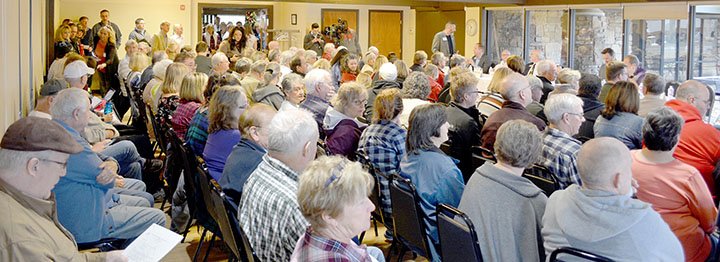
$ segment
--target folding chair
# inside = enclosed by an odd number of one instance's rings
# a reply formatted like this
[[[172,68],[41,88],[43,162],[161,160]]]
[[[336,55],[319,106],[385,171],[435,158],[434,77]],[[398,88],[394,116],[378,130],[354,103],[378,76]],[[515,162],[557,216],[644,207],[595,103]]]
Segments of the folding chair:
[[[546,167],[535,165],[534,166],[525,170],[523,177],[528,179],[539,188],[548,196],[549,196],[555,191],[560,189],[560,186],[556,179],[554,174],[552,174]]]
[[[584,259],[588,261],[603,262],[613,262],[613,260],[609,258],[599,255],[586,251],[575,248],[569,247],[562,247],[555,250],[551,253],[549,261],[552,262],[559,261],[565,261],[558,258],[558,256],[562,254],[568,255],[562,257],[571,257],[580,258]]]
[[[418,195],[415,187],[409,179],[406,179],[396,174],[393,179],[390,185],[390,190],[392,202],[394,229],[394,236],[393,247],[397,241],[401,244],[399,255],[399,260],[403,257],[406,250],[410,251],[432,260],[429,240],[427,236],[426,229],[422,220],[424,215],[419,203],[420,199]],[[391,248],[388,260],[392,257],[392,253],[393,249]]]
[[[469,262],[476,261],[483,261],[476,231],[472,222],[466,214],[457,209],[446,204],[439,204],[437,210],[438,235],[440,242],[440,253],[443,261],[465,261]]]
[[[375,186],[371,193],[369,197],[372,202],[375,206],[375,210],[371,213],[375,231],[375,235],[378,236],[378,230],[377,221],[383,221],[381,209],[380,204],[381,204],[380,195],[379,197],[380,190],[378,181],[376,173],[377,171],[372,165],[369,158],[365,152],[359,149],[355,154],[358,161],[363,167],[365,169],[370,173],[374,180]],[[362,232],[359,237],[359,241],[362,242],[362,241],[366,232]]]
[[[237,221],[236,214],[232,213],[227,206],[232,204],[226,197],[220,186],[215,180],[211,180],[211,185],[210,198],[213,203],[214,210],[213,211],[216,217],[222,235],[222,239],[232,252],[231,261],[253,262],[258,260],[253,251],[247,236],[242,229]]]

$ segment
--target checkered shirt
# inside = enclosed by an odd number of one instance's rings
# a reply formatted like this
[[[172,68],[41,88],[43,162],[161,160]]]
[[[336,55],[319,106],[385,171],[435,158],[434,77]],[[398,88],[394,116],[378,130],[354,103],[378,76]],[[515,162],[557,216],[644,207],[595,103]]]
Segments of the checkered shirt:
[[[208,108],[201,108],[196,111],[194,116],[191,121],[190,125],[185,136],[185,141],[191,148],[193,152],[196,156],[202,157],[207,139],[208,135],[208,125],[209,127],[208,118]]]
[[[184,141],[189,126],[194,115],[197,110],[201,105],[200,103],[193,101],[187,101],[181,98],[180,102],[172,116],[171,122],[174,130],[178,137]]]
[[[544,134],[544,144],[542,152],[542,157],[539,163],[547,168],[551,173],[555,174],[555,180],[556,178],[562,189],[566,188],[572,184],[576,184],[581,185],[581,181],[577,169],[577,155],[582,144],[576,139],[563,132],[553,128],[547,128]]]
[[[295,248],[291,262],[309,261],[318,262],[372,262],[365,245],[359,246],[354,243],[344,243],[333,239],[329,239],[314,233],[312,228],[308,228],[304,235],[299,239]]]
[[[370,125],[361,136],[359,144],[359,149],[366,153],[374,167],[387,176],[394,174],[399,173],[399,165],[402,158],[405,154],[406,131],[394,122],[382,120],[379,123]],[[392,213],[389,186],[389,181],[381,176],[379,176],[381,205],[382,211],[388,216]]]
[[[261,261],[289,261],[297,240],[302,236],[309,225],[301,213],[297,200],[298,180],[298,175],[283,163],[265,154],[261,162],[245,183],[239,206],[238,219],[242,227],[246,232],[251,245]]]

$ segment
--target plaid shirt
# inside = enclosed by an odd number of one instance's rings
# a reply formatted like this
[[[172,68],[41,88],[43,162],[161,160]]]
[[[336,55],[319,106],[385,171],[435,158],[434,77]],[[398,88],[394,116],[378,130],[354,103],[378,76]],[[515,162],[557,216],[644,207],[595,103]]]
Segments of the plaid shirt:
[[[320,262],[368,262],[372,261],[368,253],[365,245],[358,246],[354,243],[347,244],[333,239],[326,238],[314,233],[312,228],[308,228],[304,235],[298,240],[292,255],[291,262],[309,261]]]
[[[542,154],[542,158],[539,163],[547,168],[555,177],[558,181],[562,190],[572,184],[576,184],[581,185],[581,181],[578,175],[577,164],[576,158],[582,144],[576,139],[563,132],[553,128],[547,128],[544,135],[544,144]]]
[[[197,110],[201,105],[200,103],[193,101],[188,101],[181,98],[180,102],[172,116],[171,123],[172,121],[172,126],[176,133],[178,137],[184,141],[188,128],[194,115]]]
[[[185,137],[185,141],[191,148],[196,156],[202,157],[207,139],[208,135],[208,108],[201,108],[196,111],[194,116],[191,121],[190,125],[187,130]]]
[[[309,225],[303,216],[297,203],[298,175],[283,163],[269,156],[265,155],[255,170],[246,181],[239,205],[238,219],[243,229],[247,232],[249,241],[261,261],[289,261],[295,244]]]
[[[379,171],[388,176],[394,174],[399,173],[399,165],[402,158],[405,154],[406,131],[394,122],[382,120],[379,123],[371,125],[365,130],[361,136],[359,144],[359,149],[366,153],[372,163]],[[389,185],[389,181],[381,176],[379,176],[380,188],[381,208],[388,218],[392,212],[390,198]]]

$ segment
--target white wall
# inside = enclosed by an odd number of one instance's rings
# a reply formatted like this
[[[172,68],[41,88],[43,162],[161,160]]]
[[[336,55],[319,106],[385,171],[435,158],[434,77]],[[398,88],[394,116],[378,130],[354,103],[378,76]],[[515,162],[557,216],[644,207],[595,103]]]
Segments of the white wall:
[[[8,126],[21,117],[29,110],[32,99],[32,90],[38,89],[42,83],[43,71],[44,66],[37,66],[44,64],[43,48],[44,38],[43,25],[47,16],[44,12],[47,1],[35,0],[30,1],[22,0],[2,0],[0,4],[0,96],[3,100],[0,104],[0,135],[4,134]]]

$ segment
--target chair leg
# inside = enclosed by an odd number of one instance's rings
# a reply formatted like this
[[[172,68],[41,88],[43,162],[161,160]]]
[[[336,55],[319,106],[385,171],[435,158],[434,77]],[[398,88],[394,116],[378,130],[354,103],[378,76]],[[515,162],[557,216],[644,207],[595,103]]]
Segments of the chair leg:
[[[378,231],[377,219],[373,218],[374,227],[374,231],[377,238],[379,236]]]
[[[398,258],[398,260],[396,261],[401,262],[403,258],[406,251],[405,249],[406,249],[404,245],[401,244],[400,246],[400,250]]]
[[[197,258],[201,249],[202,243],[204,242],[205,236],[208,230],[206,229],[205,228],[201,235],[198,245],[198,246],[192,260],[193,262],[197,261]]]
[[[361,244],[364,238],[366,231],[363,231],[360,235],[358,239],[360,244]]]
[[[203,260],[203,262],[207,262],[208,257],[213,246],[213,244],[217,236],[218,235],[213,234],[213,236],[210,241],[205,256]]]

